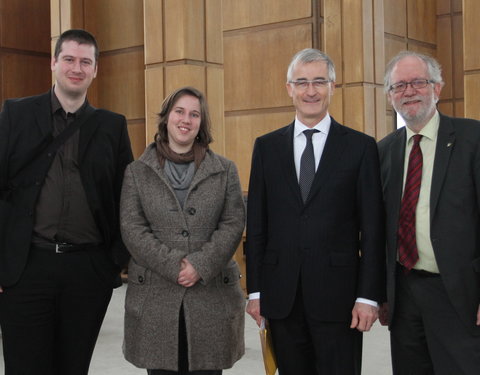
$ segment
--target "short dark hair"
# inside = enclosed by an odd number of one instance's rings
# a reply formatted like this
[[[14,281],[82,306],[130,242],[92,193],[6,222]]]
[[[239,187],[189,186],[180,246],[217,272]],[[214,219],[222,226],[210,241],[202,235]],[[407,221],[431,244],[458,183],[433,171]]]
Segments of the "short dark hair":
[[[196,138],[196,142],[205,147],[209,145],[213,140],[210,129],[211,127],[211,122],[209,114],[208,105],[205,96],[198,90],[196,88],[187,86],[177,89],[165,98],[162,104],[160,113],[158,113],[159,120],[157,133],[156,133],[154,138],[156,142],[164,142],[168,143],[168,133],[167,126],[169,114],[178,100],[182,97],[186,95],[192,96],[198,99],[200,104],[201,117],[200,128]]]
[[[92,34],[85,30],[81,29],[71,29],[62,33],[58,39],[55,46],[54,55],[55,59],[57,59],[62,50],[62,46],[64,42],[69,41],[74,41],[79,44],[83,44],[90,45],[94,46],[95,64],[98,62],[99,53],[99,49],[95,38]]]

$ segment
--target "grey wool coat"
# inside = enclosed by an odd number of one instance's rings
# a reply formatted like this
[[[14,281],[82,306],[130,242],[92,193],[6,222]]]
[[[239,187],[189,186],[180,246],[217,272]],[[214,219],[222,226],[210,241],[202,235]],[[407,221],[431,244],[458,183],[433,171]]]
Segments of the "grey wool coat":
[[[178,332],[180,308],[183,302],[187,335],[190,370],[221,369],[230,368],[244,353],[244,312],[245,302],[239,281],[241,276],[238,266],[232,257],[240,241],[244,227],[245,211],[237,170],[234,163],[208,150],[195,174],[182,209],[157,159],[155,147],[152,143],[140,158],[127,167],[123,183],[120,213],[122,237],[132,256],[128,270],[128,285],[125,304],[124,355],[127,360],[140,368],[174,370],[178,369]],[[202,278],[192,287],[187,288],[177,284],[181,261],[185,256]]]

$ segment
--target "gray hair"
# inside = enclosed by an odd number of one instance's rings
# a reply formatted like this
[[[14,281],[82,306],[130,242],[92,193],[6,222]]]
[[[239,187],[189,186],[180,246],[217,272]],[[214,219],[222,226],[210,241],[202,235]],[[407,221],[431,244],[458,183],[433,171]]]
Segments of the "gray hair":
[[[440,65],[437,60],[430,56],[412,51],[402,51],[392,58],[387,65],[385,70],[384,81],[384,91],[388,94],[391,84],[391,75],[393,70],[398,62],[403,59],[407,57],[414,57],[421,60],[425,63],[427,67],[427,71],[429,76],[428,79],[436,83],[444,84],[442,77],[442,70]]]
[[[293,71],[298,63],[305,64],[319,61],[323,61],[327,64],[328,74],[328,79],[335,82],[336,77],[335,70],[335,66],[333,62],[327,54],[317,49],[312,48],[308,48],[302,50],[295,54],[291,61],[287,71],[287,82],[292,80]]]

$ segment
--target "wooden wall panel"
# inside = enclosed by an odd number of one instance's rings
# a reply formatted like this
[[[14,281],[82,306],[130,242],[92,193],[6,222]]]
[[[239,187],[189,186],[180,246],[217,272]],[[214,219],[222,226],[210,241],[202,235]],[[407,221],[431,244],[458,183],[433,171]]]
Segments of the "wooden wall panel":
[[[373,13],[372,5],[371,1],[344,0],[343,5],[343,37],[344,41],[343,48],[343,56],[345,61],[344,68],[344,78],[346,83],[359,82],[374,82],[374,60],[369,57],[373,57],[373,20],[370,18]]]
[[[329,108],[329,114],[333,117],[334,117],[337,122],[342,123],[343,123],[344,120],[343,115],[343,105],[344,107],[343,98],[343,88],[339,86],[335,90],[333,95],[331,99],[331,102]]]
[[[376,98],[375,114],[376,120],[376,131],[375,135],[377,140],[383,139],[386,135],[393,131],[393,128],[389,126],[390,124],[386,115],[385,109],[388,101],[387,101],[383,86],[375,88],[375,92],[374,94]]]
[[[205,6],[206,42],[206,61],[223,64],[223,39],[222,35],[223,29],[223,19],[222,4],[223,0],[206,0]]]
[[[223,8],[224,30],[231,30],[281,22],[295,20],[312,16],[312,0],[296,0],[293,2],[290,0],[264,0],[260,1],[256,0],[223,0]]]
[[[163,20],[163,2],[156,0],[144,0],[144,31],[145,53],[145,64],[150,64],[163,61],[163,23],[158,20]]]
[[[206,92],[208,96],[209,109],[211,120],[211,131],[214,141],[211,146],[214,151],[224,155],[225,153],[225,133],[223,96],[224,98],[224,77],[223,79],[224,72],[222,67],[207,67],[207,85]]]
[[[225,141],[228,146],[226,150],[226,157],[235,161],[238,168],[243,192],[247,191],[250,172],[251,160],[251,156],[255,139],[262,135],[287,125],[293,121],[295,116],[295,111],[286,111],[288,112],[269,113],[234,116],[227,116],[225,119]]]
[[[203,61],[205,58],[205,30],[204,1],[176,0],[164,0],[164,7],[165,14],[163,19],[166,37],[164,41],[165,45],[165,56],[167,61],[171,61],[183,59],[190,59]]]
[[[124,48],[138,46],[143,46],[143,0],[83,0],[85,4],[85,28],[91,32],[96,36],[99,47],[102,52]]]
[[[479,21],[480,9],[480,2],[476,0],[463,0],[466,8],[463,13],[464,30],[470,31],[464,33],[464,44],[465,48],[464,53],[464,66],[465,70],[476,70],[480,69],[480,54],[479,50],[480,42]]]
[[[385,33],[393,34],[401,36],[407,36],[407,15],[406,13],[407,9],[406,0],[384,0],[384,13]]]
[[[452,45],[453,51],[452,50],[453,72],[453,76],[452,81],[454,88],[454,97],[457,99],[464,97],[464,73],[463,69],[464,65],[463,32],[463,22],[461,14],[457,14],[452,16],[452,27],[453,41]],[[477,33],[478,31],[478,25],[477,27]],[[457,116],[461,116],[458,113]]]
[[[300,50],[311,46],[312,30],[311,25],[303,24],[273,29],[264,30],[253,33],[244,33],[225,36],[224,40],[225,82],[225,111],[276,107],[290,105],[291,101],[286,92],[285,85],[287,67],[293,55]]]
[[[121,53],[102,55],[99,62],[97,81],[98,89],[98,104],[99,106],[125,115],[128,119],[145,119],[145,106],[144,95],[145,91],[144,78],[144,60],[143,49],[139,49]]]
[[[405,41],[397,38],[386,37],[385,40],[385,64],[386,64],[396,55],[401,51],[407,49],[407,45]]]
[[[467,74],[465,77],[465,116],[476,119],[480,119],[480,107],[479,103],[480,91],[480,74]]]
[[[146,143],[149,144],[153,139],[154,135],[157,131],[158,114],[160,111],[164,96],[164,84],[163,80],[164,72],[162,66],[156,66],[145,70],[145,97],[146,107],[145,111],[146,123]]]
[[[15,53],[8,53],[0,52],[0,75],[2,79],[0,90],[0,107],[2,102],[8,98],[22,97],[39,94],[48,90],[51,85],[50,56],[40,56]]]
[[[443,78],[446,83],[442,90],[441,95],[442,99],[452,99],[453,94],[452,79],[453,74],[452,43],[452,26],[450,17],[446,17],[442,18],[439,18],[437,22],[438,28],[438,40],[439,40],[437,52],[437,58],[442,67],[442,74]]]
[[[344,101],[348,103],[348,110],[344,110],[344,117],[345,125],[349,127],[368,134],[375,137],[375,93],[373,87],[353,86],[355,87],[348,87],[344,88]]]
[[[50,50],[50,23],[48,22],[50,18],[50,0],[13,1],[3,0],[0,3],[0,46],[7,48],[40,52],[45,52]]]
[[[136,159],[141,156],[145,149],[146,145],[151,143],[153,139],[145,139],[145,135],[146,131],[144,122],[129,122],[128,127],[128,131],[134,157]]]
[[[407,30],[409,38],[433,44],[436,43],[436,4],[435,0],[424,0],[420,1],[414,0],[407,0]]]
[[[465,104],[463,100],[457,100],[455,103],[455,116],[458,117],[465,117],[465,110],[464,106]],[[476,118],[479,119],[480,119],[480,118]]]
[[[165,94],[167,95],[174,90],[183,86],[192,86],[196,88],[204,93],[206,92],[206,75],[204,66],[190,65],[183,64],[179,65],[167,66],[165,70]]]
[[[342,2],[337,0],[324,0],[325,6],[321,9],[324,14],[325,20],[321,25],[322,27],[322,48],[330,57],[334,62],[336,66],[336,84],[343,84],[342,64],[343,58],[343,48],[339,48],[342,44]]]
[[[450,101],[446,102],[439,102],[437,106],[438,110],[442,113],[449,116],[454,116],[454,106],[452,102]]]
[[[439,15],[450,14],[451,10],[451,0],[436,0],[436,14]]]

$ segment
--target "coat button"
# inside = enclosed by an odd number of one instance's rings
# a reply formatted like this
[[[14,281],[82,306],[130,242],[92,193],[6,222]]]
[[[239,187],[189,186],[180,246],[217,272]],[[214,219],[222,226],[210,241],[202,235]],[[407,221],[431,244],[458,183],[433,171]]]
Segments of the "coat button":
[[[138,275],[138,282],[142,284],[143,282],[144,284],[144,277],[140,275],[139,277]]]
[[[188,209],[188,213],[191,215],[195,215],[196,211],[196,209],[192,207]]]
[[[187,230],[183,230],[181,234],[182,234],[183,237],[188,237],[189,236],[189,232]]]
[[[229,278],[228,277],[224,277],[224,279],[223,280],[225,284],[228,284],[229,280]]]

